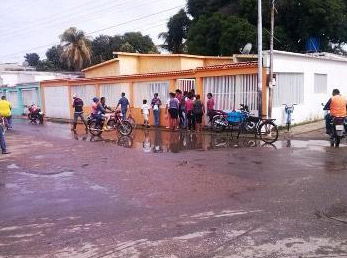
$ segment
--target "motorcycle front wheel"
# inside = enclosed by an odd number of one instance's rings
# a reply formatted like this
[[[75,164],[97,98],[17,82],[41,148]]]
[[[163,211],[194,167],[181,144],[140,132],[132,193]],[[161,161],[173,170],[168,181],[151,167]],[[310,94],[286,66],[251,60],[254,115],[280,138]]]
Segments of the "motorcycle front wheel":
[[[128,121],[124,120],[126,121],[121,121],[118,126],[117,129],[120,134],[124,136],[130,135],[133,129],[131,124]]]

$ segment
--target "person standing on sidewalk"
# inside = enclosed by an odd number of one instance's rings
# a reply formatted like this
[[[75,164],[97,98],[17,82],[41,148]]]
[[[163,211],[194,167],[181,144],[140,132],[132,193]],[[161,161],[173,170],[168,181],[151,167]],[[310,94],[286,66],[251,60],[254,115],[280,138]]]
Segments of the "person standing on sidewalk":
[[[155,92],[154,97],[151,102],[151,104],[153,112],[155,123],[155,127],[159,127],[160,123],[160,107],[162,104],[162,103],[159,97],[158,98],[158,93],[156,93]]]
[[[2,119],[4,119],[0,114],[0,122],[1,120],[0,127],[0,145],[2,153],[3,154],[9,154],[11,153],[6,150],[6,146],[4,132],[4,127],[2,126],[6,126],[2,123]]]
[[[120,98],[116,108],[117,110],[120,105],[121,107],[121,112],[123,116],[123,120],[126,120],[126,115],[128,107],[130,111],[130,105],[128,100],[125,96],[125,92],[121,93],[121,98]]]
[[[88,133],[88,128],[87,123],[84,117],[83,112],[83,106],[84,104],[82,99],[77,97],[76,95],[73,95],[73,101],[72,106],[74,109],[74,116],[72,132],[76,130],[77,122],[78,118],[80,118],[84,124],[85,126],[86,133]]]

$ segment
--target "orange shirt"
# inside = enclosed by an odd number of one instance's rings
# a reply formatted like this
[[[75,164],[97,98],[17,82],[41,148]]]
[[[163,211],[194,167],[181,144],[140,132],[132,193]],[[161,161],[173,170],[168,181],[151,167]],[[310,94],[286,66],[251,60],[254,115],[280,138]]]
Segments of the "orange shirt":
[[[330,111],[331,116],[338,117],[345,117],[346,115],[346,103],[347,105],[346,98],[345,98],[340,95],[336,95],[331,98]]]

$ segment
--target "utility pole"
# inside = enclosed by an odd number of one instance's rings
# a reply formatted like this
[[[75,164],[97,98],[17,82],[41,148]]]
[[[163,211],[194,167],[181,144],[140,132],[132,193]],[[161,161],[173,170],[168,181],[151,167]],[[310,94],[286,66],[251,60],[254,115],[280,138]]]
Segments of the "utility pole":
[[[258,0],[258,99],[258,112],[259,117],[262,117],[262,75],[263,71],[262,67],[263,63],[262,60],[263,56],[262,45],[262,0]]]
[[[270,47],[270,68],[269,87],[269,92],[268,111],[268,116],[270,119],[272,115],[273,97],[273,88],[274,84],[273,79],[273,60],[274,40],[274,26],[275,6],[275,0],[272,0],[271,13],[271,28]]]

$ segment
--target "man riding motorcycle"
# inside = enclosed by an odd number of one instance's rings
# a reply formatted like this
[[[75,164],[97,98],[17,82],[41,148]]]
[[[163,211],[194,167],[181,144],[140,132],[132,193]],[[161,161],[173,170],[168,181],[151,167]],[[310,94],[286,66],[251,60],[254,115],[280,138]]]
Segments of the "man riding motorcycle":
[[[341,96],[339,91],[338,89],[334,89],[332,93],[332,96],[326,104],[323,109],[324,110],[330,110],[330,113],[325,116],[326,124],[326,133],[330,135],[332,133],[331,122],[334,117],[346,117],[347,110],[346,107],[347,103],[346,98]]]
[[[100,103],[104,109],[105,111],[105,113],[103,114],[105,118],[105,121],[104,125],[103,130],[107,131],[108,129],[107,125],[109,120],[110,120],[111,116],[111,112],[112,113],[115,111],[112,108],[106,105],[106,101],[105,97],[101,97],[100,102]],[[108,110],[109,112],[106,111]]]
[[[101,104],[99,100],[99,98],[95,97],[94,96],[91,110],[91,114],[92,118],[96,119],[96,124],[99,125],[101,124],[101,119],[102,121],[103,116],[106,112],[106,111]]]

